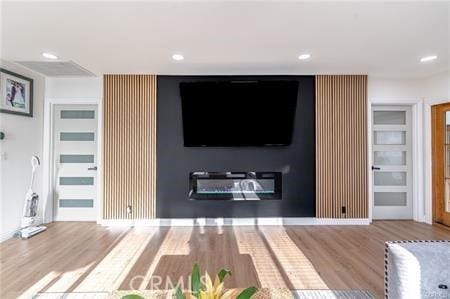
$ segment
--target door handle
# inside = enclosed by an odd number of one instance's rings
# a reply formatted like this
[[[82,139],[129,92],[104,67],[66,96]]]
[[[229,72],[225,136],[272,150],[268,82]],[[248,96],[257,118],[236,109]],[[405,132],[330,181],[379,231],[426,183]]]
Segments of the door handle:
[[[97,166],[93,166],[95,167],[89,167],[88,170],[97,170]]]
[[[381,170],[381,168],[379,167],[372,166],[371,169],[374,170]]]

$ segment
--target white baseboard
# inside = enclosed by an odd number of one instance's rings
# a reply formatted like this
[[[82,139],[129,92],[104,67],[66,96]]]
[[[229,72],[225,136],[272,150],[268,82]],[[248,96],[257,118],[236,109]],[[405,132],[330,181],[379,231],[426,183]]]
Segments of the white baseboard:
[[[1,243],[9,239],[13,238],[16,233],[21,229],[19,226],[18,228],[11,230],[0,233],[0,243]],[[32,225],[35,226],[39,226],[43,224],[42,221],[37,221]]]
[[[0,236],[0,243],[9,239],[13,237],[14,235],[18,230],[9,230],[11,231],[6,231],[1,233]]]
[[[313,225],[368,225],[372,222],[367,218],[341,219],[327,218],[302,217],[296,218],[291,218],[195,218],[172,219],[174,218],[154,219],[122,220],[103,220],[98,223],[104,226],[278,226],[282,225],[287,226],[304,225],[302,226]]]

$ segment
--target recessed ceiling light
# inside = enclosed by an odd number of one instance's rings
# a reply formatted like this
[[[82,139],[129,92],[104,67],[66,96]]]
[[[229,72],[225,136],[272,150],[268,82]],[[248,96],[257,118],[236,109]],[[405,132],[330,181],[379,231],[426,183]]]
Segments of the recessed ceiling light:
[[[41,54],[43,55],[42,56],[48,59],[52,59],[55,60],[59,58],[55,55],[51,53],[45,52]]]
[[[421,62],[427,62],[432,61],[438,58],[437,57],[436,55],[429,55],[431,56],[426,56],[421,58],[420,61]]]
[[[310,58],[311,56],[310,54],[306,53],[304,54],[302,54],[298,56],[298,59],[301,60],[306,60]]]
[[[173,60],[179,61],[184,60],[184,56],[180,54],[173,54],[172,56]]]

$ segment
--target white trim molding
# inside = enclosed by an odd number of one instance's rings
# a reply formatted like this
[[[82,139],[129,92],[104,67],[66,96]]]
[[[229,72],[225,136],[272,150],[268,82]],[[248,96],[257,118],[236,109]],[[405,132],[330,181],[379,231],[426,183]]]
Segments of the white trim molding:
[[[103,226],[125,226],[129,227],[164,226],[298,226],[321,225],[369,225],[371,221],[369,218],[339,218],[341,219],[327,218],[301,217],[284,218],[278,217],[265,217],[261,218],[182,218],[178,219],[172,218],[150,219],[139,219],[133,220],[129,219],[121,220],[103,220],[99,223]]]
[[[21,228],[18,229],[6,231],[1,234],[0,235],[0,243],[1,243],[9,239],[12,239]],[[33,226],[39,226],[43,224],[37,217],[36,220]]]
[[[367,152],[367,182],[368,190],[367,188],[368,195],[367,193],[368,199],[368,217],[371,223],[373,220],[373,188],[372,184],[373,180],[372,162],[373,157],[372,156],[372,142],[373,138],[372,133],[372,105],[369,98],[367,108]]]
[[[5,241],[14,237],[14,234],[19,230],[12,230],[4,232],[0,235],[0,243]]]
[[[426,215],[425,206],[423,186],[424,184],[424,166],[423,161],[424,159],[423,139],[423,101],[420,101],[412,105],[412,156],[413,164],[412,162],[413,182],[413,220],[421,222],[425,222]]]

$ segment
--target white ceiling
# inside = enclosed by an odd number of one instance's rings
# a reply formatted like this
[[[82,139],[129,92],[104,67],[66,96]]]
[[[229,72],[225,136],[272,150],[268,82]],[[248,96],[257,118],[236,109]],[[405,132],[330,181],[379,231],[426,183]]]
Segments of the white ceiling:
[[[47,51],[57,54],[61,60],[72,60],[96,74],[111,73],[200,74],[276,74],[363,73],[375,76],[392,77],[423,77],[449,70],[450,28],[449,22],[450,2],[327,2],[298,2],[288,1],[266,2],[247,1],[143,2],[45,2],[2,2],[2,58],[10,61],[43,60],[41,53]],[[428,63],[419,63],[420,57],[432,54],[438,55],[438,60]],[[297,56],[304,52],[311,52],[312,58],[308,61],[298,61]],[[171,59],[172,53],[183,53],[185,61],[176,62]]]

